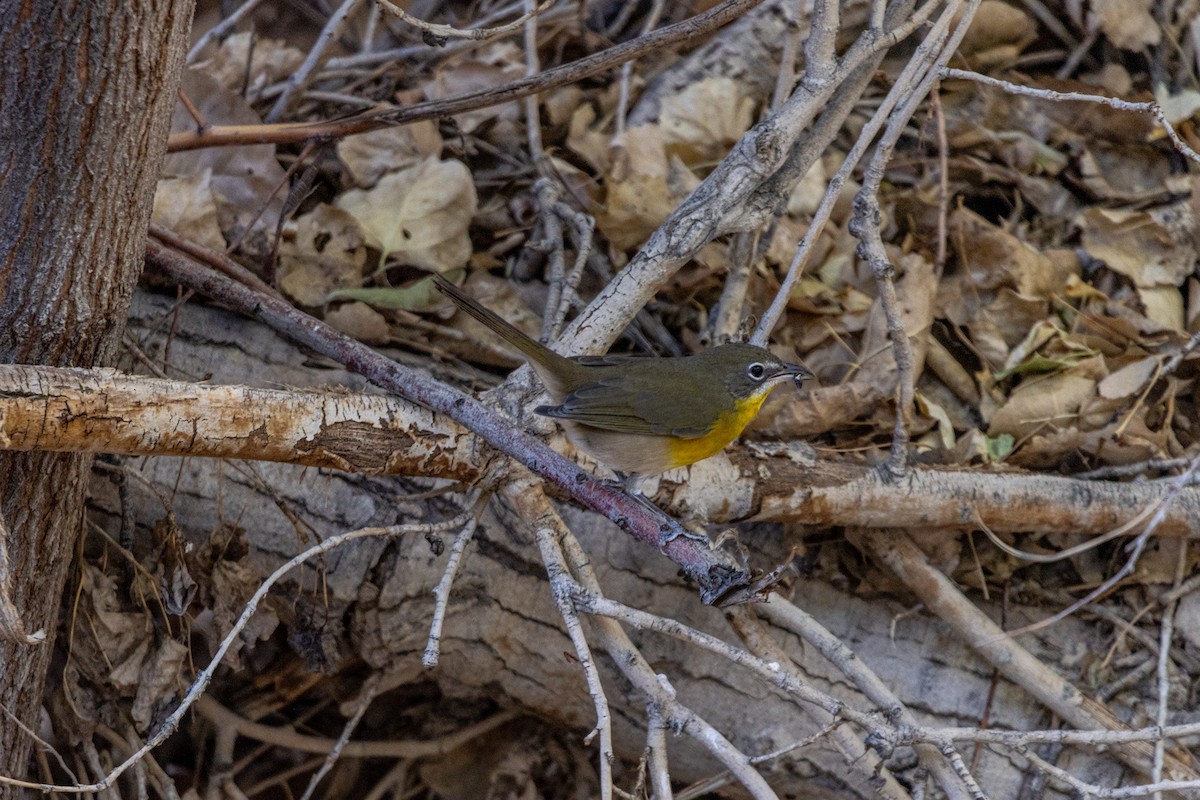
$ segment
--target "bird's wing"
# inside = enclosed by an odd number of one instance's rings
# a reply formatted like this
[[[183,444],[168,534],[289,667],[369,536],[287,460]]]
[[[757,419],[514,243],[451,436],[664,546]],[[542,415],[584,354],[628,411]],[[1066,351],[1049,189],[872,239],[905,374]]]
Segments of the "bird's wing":
[[[622,375],[605,375],[570,392],[559,405],[538,407],[536,413],[609,431],[654,435],[669,435],[692,438],[704,435],[714,426],[716,416],[711,409],[720,407],[723,398],[716,396],[710,398],[711,387],[702,387],[696,382],[674,376],[655,383],[662,388],[657,391],[644,388],[645,382],[632,380]],[[658,396],[663,392],[671,392],[670,399]]]

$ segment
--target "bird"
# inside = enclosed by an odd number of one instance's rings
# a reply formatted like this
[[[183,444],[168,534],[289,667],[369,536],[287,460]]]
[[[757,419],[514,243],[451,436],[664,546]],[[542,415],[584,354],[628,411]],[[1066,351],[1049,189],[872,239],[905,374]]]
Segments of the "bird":
[[[614,473],[628,494],[641,497],[642,479],[709,458],[727,447],[757,415],[764,401],[777,385],[792,380],[797,386],[814,375],[805,367],[785,362],[763,347],[744,343],[725,343],[693,355],[674,357],[616,355],[564,357],[516,328],[439,274],[431,276],[435,287],[458,307],[521,352],[546,389],[552,403],[535,407],[536,414],[557,420],[574,446]]]

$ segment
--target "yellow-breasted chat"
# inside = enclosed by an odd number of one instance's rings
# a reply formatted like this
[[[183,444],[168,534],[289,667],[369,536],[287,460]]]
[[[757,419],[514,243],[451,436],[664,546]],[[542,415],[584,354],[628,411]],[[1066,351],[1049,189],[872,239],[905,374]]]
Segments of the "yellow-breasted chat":
[[[434,285],[457,306],[522,352],[554,402],[535,408],[536,413],[559,420],[574,445],[616,474],[630,492],[637,493],[641,478],[700,461],[721,451],[738,436],[755,416],[773,388],[786,380],[800,381],[814,376],[804,367],[783,362],[763,347],[730,342],[695,355],[680,357],[652,357],[619,355],[564,357],[520,331],[437,274],[433,276]]]

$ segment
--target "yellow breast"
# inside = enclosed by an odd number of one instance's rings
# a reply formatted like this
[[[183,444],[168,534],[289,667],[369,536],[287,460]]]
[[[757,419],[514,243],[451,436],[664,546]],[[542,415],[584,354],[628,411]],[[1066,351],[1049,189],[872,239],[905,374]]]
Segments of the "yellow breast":
[[[667,446],[671,461],[669,469],[689,465],[714,455],[729,445],[755,417],[773,386],[768,386],[748,398],[736,401],[733,409],[720,417],[708,432],[698,437],[690,438],[674,437],[669,440]]]

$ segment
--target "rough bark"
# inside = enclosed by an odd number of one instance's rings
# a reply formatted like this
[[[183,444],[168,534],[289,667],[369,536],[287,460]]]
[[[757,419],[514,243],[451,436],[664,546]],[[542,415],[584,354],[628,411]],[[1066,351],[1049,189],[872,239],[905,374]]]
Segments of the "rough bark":
[[[58,2],[33,4],[4,0],[0,4],[0,124],[0,362],[86,367],[106,362],[115,351],[142,260],[145,233],[193,6],[192,0],[162,0],[131,6],[115,2]],[[39,646],[11,640],[0,641],[0,705],[8,712],[0,717],[0,774],[24,776],[32,741],[15,720],[36,728],[62,588],[83,521],[83,493],[89,459],[82,455],[0,452],[0,508],[7,531],[7,564],[0,567],[13,614],[27,632],[44,629],[49,640]],[[0,787],[0,799],[16,796],[10,787]]]

